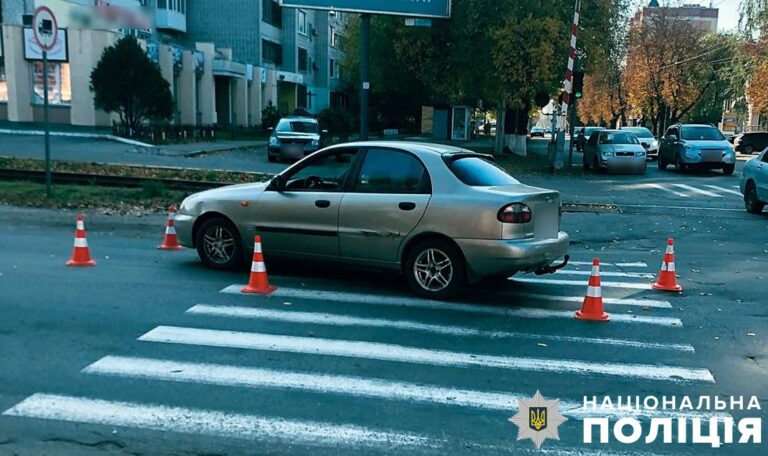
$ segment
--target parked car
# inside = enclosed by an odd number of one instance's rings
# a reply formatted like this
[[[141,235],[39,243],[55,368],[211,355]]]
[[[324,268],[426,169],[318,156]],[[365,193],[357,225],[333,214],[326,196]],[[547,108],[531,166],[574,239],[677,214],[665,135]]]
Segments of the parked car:
[[[195,194],[185,199],[180,205],[175,224],[181,245],[196,249],[203,264],[215,269],[231,269],[242,263],[252,250],[254,234],[260,233],[265,258],[285,257],[300,261],[338,261],[402,271],[413,290],[422,296],[438,299],[452,297],[465,283],[491,276],[506,277],[517,272],[549,273],[564,265],[552,266],[567,250],[570,237],[560,229],[560,196],[557,191],[524,185],[494,164],[492,156],[444,145],[386,141],[349,143],[328,147],[299,161],[268,182],[228,186]]]
[[[646,152],[633,133],[619,130],[600,130],[593,133],[588,140],[583,153],[583,166],[585,170],[606,171],[617,171],[621,172],[632,171],[644,174],[646,170]]]
[[[529,134],[531,138],[536,137],[544,137],[545,135],[545,130],[543,127],[535,126],[533,127],[532,127],[530,132]]]
[[[759,156],[748,161],[743,168],[740,186],[744,199],[746,210],[751,213],[760,214],[768,202],[768,147],[766,147]]]
[[[659,144],[653,134],[648,128],[642,127],[621,127],[621,130],[633,133],[645,150],[647,159],[652,160],[658,158],[658,154]]]
[[[579,152],[583,151],[584,147],[591,136],[595,131],[599,131],[604,129],[603,127],[593,126],[587,126],[575,129],[575,136],[576,136],[574,145]]]
[[[735,168],[735,152],[733,147],[716,127],[710,125],[690,124],[675,124],[670,127],[661,141],[659,152],[658,165],[659,169],[665,170],[669,164],[674,164],[677,171],[682,172],[690,168],[721,169],[725,175],[732,175]]]
[[[320,146],[321,132],[317,120],[310,117],[298,116],[282,117],[275,128],[271,130],[268,147],[268,161],[273,162],[286,159],[293,160],[299,159],[318,150]]]
[[[737,135],[733,141],[735,151],[747,154],[751,154],[755,152],[759,152],[768,147],[768,132],[748,132]]]

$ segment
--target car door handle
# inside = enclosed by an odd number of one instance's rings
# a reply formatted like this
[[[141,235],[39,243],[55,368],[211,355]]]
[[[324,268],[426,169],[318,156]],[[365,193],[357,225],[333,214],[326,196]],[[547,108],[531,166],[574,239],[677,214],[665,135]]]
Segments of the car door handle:
[[[319,208],[328,208],[331,204],[332,203],[328,200],[316,200],[315,202],[315,206]]]
[[[400,210],[408,211],[412,210],[416,208],[416,204],[412,202],[400,202],[398,206]]]

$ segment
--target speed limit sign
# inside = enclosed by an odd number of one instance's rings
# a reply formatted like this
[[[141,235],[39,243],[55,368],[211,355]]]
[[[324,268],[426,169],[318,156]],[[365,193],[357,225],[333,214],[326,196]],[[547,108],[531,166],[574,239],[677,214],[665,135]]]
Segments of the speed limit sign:
[[[41,6],[34,11],[33,20],[33,32],[35,40],[43,51],[51,51],[56,44],[58,37],[58,25],[55,16],[49,7]]]

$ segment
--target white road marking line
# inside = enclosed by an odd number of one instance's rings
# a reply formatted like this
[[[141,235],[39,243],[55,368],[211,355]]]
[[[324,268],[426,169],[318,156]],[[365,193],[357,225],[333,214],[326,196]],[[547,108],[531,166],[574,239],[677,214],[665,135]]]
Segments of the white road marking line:
[[[436,301],[416,298],[345,292],[338,292],[319,290],[295,289],[281,287],[267,298],[248,295],[248,299],[306,299],[330,301],[354,304],[422,308],[446,311],[454,311],[481,314],[488,314],[520,318],[543,319],[553,318],[564,319],[574,319],[573,312],[568,311],[528,308],[515,308],[474,304]],[[610,316],[613,323],[632,323],[682,327],[682,322],[679,318],[620,314],[615,314]],[[245,285],[235,284],[222,289],[222,293],[244,296],[240,291]],[[510,301],[514,300],[514,295],[509,297]]]
[[[638,278],[650,279],[654,278],[654,275],[650,273],[637,273],[633,272],[611,271],[605,271],[601,270],[600,273],[601,277],[615,277]],[[565,269],[561,269],[557,271],[556,270],[556,274],[563,275],[573,275],[590,276],[592,271],[584,270],[584,271]]]
[[[504,331],[487,331],[455,326],[427,324],[404,320],[393,320],[353,317],[323,313],[298,312],[294,311],[279,311],[247,307],[225,306],[214,306],[199,304],[185,311],[191,314],[235,318],[262,319],[295,323],[343,326],[381,327],[422,331],[461,337],[514,338],[567,342],[572,343],[586,343],[632,347],[636,348],[683,351],[694,353],[694,347],[689,344],[673,344],[655,343],[624,339],[598,338],[536,334]]]
[[[706,184],[703,186],[710,188],[714,190],[732,194],[736,195],[740,197],[743,195],[740,191],[736,191],[726,188],[719,186]]]
[[[660,184],[656,183],[645,183],[647,184],[642,184],[641,187],[648,188],[653,188],[665,191],[673,194],[680,197],[689,197],[689,195],[684,193],[679,192],[666,187]]]
[[[138,338],[140,341],[255,350],[335,356],[419,364],[456,367],[483,367],[525,371],[614,376],[676,382],[697,381],[714,383],[714,378],[708,369],[669,366],[621,363],[603,363],[587,361],[503,356],[455,352],[364,341],[331,339],[205,329],[167,326],[159,326]]]
[[[541,284],[558,285],[569,285],[586,287],[587,285],[586,281],[574,280],[544,279],[529,277],[510,277],[509,280],[521,283]],[[619,282],[601,281],[601,286],[604,288],[614,288],[637,289],[650,290],[651,286],[650,283],[625,282]]]
[[[607,305],[619,305],[643,307],[656,308],[671,309],[672,307],[671,303],[667,301],[663,301],[646,299],[619,298],[607,298],[603,298],[603,303]],[[569,296],[551,295],[532,293],[515,293],[514,297],[518,296],[527,298],[538,299],[548,301],[574,302],[579,303],[583,302],[584,298],[583,296]]]
[[[670,184],[676,187],[706,196],[718,198],[723,198],[723,196],[709,191],[700,189],[687,184],[674,183]]]
[[[701,207],[693,206],[673,206],[661,205],[639,204],[621,204],[620,207],[623,208],[656,209],[693,210],[698,210],[710,212],[712,211],[731,212],[736,212],[743,213],[745,209],[722,208],[699,206]]]
[[[649,265],[645,262],[633,262],[617,263],[613,263],[601,262],[600,265],[603,266],[628,267],[647,268]],[[589,266],[593,266],[591,261],[569,261],[567,265]]]
[[[3,413],[3,415],[81,423],[139,428],[159,431],[198,434],[254,440],[268,440],[296,444],[308,444],[330,446],[389,448],[394,445],[400,447],[435,447],[441,442],[416,434],[375,431],[361,426],[292,420],[282,418],[246,415],[158,405],[146,405],[135,403],[102,400],[59,395],[35,394]]]
[[[517,412],[519,400],[528,398],[531,394],[515,394],[511,392],[485,391],[363,377],[254,368],[217,364],[180,362],[169,360],[114,356],[107,356],[83,369],[87,374],[233,387],[252,388],[273,388],[298,390],[324,394],[333,394],[390,400],[405,401],[505,411],[511,414]],[[713,416],[705,412],[688,412],[642,409],[638,410],[602,409],[585,408],[580,401],[560,400],[560,408],[566,416],[580,420],[586,417],[605,416],[615,419],[628,416],[643,418],[663,416]]]

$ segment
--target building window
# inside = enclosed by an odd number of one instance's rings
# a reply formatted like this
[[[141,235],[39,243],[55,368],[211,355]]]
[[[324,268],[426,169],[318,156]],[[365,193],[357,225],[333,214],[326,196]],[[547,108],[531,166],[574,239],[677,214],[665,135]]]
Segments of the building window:
[[[56,105],[67,105],[71,104],[72,94],[70,80],[70,68],[68,63],[48,63],[48,98],[49,104]],[[33,104],[43,104],[44,100],[44,93],[43,64],[39,61],[35,61],[33,67],[33,83],[34,89]]]
[[[0,56],[0,102],[8,102],[8,89],[5,69],[4,62],[4,58]]]
[[[333,59],[329,59],[329,77],[338,79],[339,78],[340,70],[338,61],[337,61]]]
[[[307,12],[301,10],[297,10],[297,29],[299,33],[303,35],[307,35],[308,31]]]
[[[302,72],[308,72],[308,54],[307,50],[302,48],[298,48],[298,70]]]
[[[330,46],[335,48],[339,47],[340,35],[337,30],[335,26],[330,26],[329,29],[329,34]]]
[[[281,28],[282,26],[282,10],[277,0],[262,0],[262,20],[276,27]]]
[[[307,87],[303,85],[298,85],[297,90],[297,107],[302,108],[309,109],[308,102],[309,97],[308,94]]]
[[[279,67],[282,63],[282,47],[280,44],[270,41],[266,40],[262,40],[262,58],[263,62],[267,63],[271,63]]]

